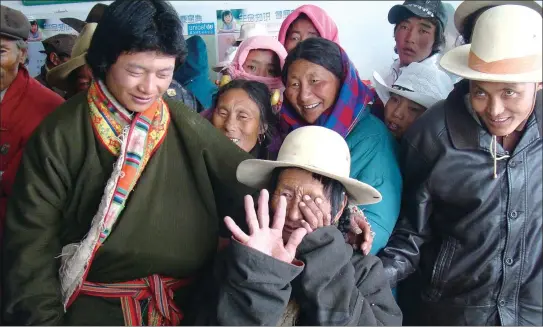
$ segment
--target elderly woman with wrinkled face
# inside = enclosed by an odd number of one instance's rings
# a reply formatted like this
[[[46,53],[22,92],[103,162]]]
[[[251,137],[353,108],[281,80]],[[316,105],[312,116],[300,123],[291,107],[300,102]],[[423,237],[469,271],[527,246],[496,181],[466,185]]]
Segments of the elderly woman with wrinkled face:
[[[238,167],[237,176],[239,181],[253,188],[266,188],[260,194],[256,211],[252,196],[245,196],[245,204],[247,228],[244,230],[229,217],[224,220],[233,235],[233,239],[217,267],[218,285],[211,285],[217,301],[208,301],[213,306],[205,309],[208,323],[215,325],[345,325],[395,325],[401,323],[401,315],[387,282],[381,277],[384,273],[378,260],[372,255],[364,255],[348,246],[336,225],[340,217],[350,215],[347,203],[360,204],[380,202],[381,195],[372,187],[349,177],[350,159],[349,149],[344,139],[332,130],[316,126],[307,126],[294,131],[285,139],[276,161],[259,160],[255,159],[243,161]]]
[[[206,118],[230,140],[244,151],[259,159],[272,159],[270,148],[278,143],[278,137],[276,129],[277,121],[276,117],[272,112],[272,107],[270,103],[270,94],[267,86],[260,82],[241,79],[236,79],[221,87],[215,97],[214,102],[214,108],[203,112],[202,115]]]

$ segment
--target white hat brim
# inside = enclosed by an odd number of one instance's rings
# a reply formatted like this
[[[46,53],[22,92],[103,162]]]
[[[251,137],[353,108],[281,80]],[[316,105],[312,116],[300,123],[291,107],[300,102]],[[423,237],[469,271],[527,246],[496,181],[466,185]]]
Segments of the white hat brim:
[[[268,188],[272,173],[275,168],[299,168],[339,181],[345,188],[349,196],[351,203],[355,205],[362,205],[378,203],[382,200],[382,196],[376,189],[369,185],[354,179],[335,175],[319,169],[312,166],[282,161],[274,161],[254,159],[248,159],[239,164],[237,170],[237,178],[240,183],[256,189]]]
[[[438,100],[426,95],[417,92],[413,92],[395,89],[387,86],[382,77],[375,71],[373,74],[374,81],[376,82],[375,87],[377,93],[383,102],[384,106],[388,101],[391,93],[397,94],[410,100],[428,109],[435,104]]]
[[[467,17],[474,13],[478,10],[488,6],[507,5],[521,5],[533,9],[541,14],[543,8],[535,1],[514,1],[510,0],[494,1],[481,1],[462,1],[455,11],[454,16],[454,22],[458,32],[462,33],[463,31],[465,21]]]
[[[467,44],[462,46],[457,47],[444,54],[440,62],[441,67],[451,73],[469,80],[510,83],[518,83],[541,82],[543,78],[543,72],[541,68],[535,71],[519,74],[492,74],[480,72],[472,69],[468,66],[468,61],[471,45]]]
[[[211,69],[216,72],[220,72],[225,69],[225,68],[231,64],[231,61],[222,61],[218,63]]]

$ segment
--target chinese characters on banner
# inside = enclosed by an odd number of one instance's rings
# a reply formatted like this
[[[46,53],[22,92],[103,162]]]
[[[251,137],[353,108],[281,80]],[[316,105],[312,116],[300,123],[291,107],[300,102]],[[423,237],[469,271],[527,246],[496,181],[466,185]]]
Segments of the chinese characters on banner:
[[[264,11],[261,9],[257,10],[250,8],[228,9],[226,8],[221,10],[217,10],[216,18],[217,24],[217,61],[222,62],[227,61],[231,54],[243,39],[244,33],[240,33],[244,24],[251,23],[261,24],[266,29],[267,35],[277,37],[281,25],[283,21],[294,9],[274,10]]]
[[[197,35],[203,39],[206,45],[209,67],[213,67],[216,63],[216,43],[215,12],[212,10],[203,10],[200,12],[189,12],[178,9],[178,12],[184,12],[184,14],[179,16],[183,27],[183,34],[186,39]],[[210,70],[210,77],[215,77]]]
[[[268,35],[277,37],[282,21],[294,10],[290,9],[274,10],[276,9],[263,10],[261,5],[253,4],[244,8],[232,9],[226,8],[219,10],[212,7],[188,11],[176,6],[176,10],[183,14],[179,16],[183,26],[183,34],[186,39],[198,34],[206,42],[209,65],[210,68],[214,67],[217,63],[224,60],[228,49],[238,45],[242,39],[240,35],[240,30],[243,24],[250,23],[257,23],[264,26]],[[32,76],[37,76],[45,62],[45,57],[42,41],[54,35],[62,33],[71,34],[78,34],[75,30],[60,21],[60,17],[52,19],[36,19],[32,17],[28,17],[32,24],[32,28],[29,37],[29,61],[28,70]],[[87,13],[77,12],[65,17],[85,17]],[[216,77],[214,73],[210,72],[212,78]]]

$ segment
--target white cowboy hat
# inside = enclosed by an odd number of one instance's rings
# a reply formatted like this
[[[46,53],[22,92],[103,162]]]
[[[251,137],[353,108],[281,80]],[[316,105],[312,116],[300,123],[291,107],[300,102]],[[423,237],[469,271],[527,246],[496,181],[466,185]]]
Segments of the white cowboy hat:
[[[225,68],[230,65],[230,64],[233,60],[234,59],[238,49],[238,46],[232,46],[227,49],[227,54],[226,58],[222,61],[216,64],[212,69],[212,70],[216,72],[220,72]]]
[[[414,62],[402,69],[402,73],[392,86],[388,86],[380,75],[376,72],[372,73],[375,83],[375,88],[378,95],[385,105],[389,100],[391,92],[397,94],[417,103],[426,108],[429,108],[439,101],[445,99],[454,87],[453,83],[448,75],[434,66]]]
[[[67,85],[67,79],[70,73],[76,69],[86,64],[86,55],[89,48],[94,33],[98,24],[96,23],[86,23],[78,36],[72,49],[70,60],[55,67],[48,72],[46,78],[49,84],[66,91],[71,85]]]
[[[466,1],[463,1],[457,8],[454,14],[454,23],[458,32],[462,33],[463,31],[464,25],[466,18],[480,9],[487,7],[503,5],[520,5],[525,6],[534,10],[541,14],[542,8],[539,4],[532,0],[526,1],[527,0],[521,1],[510,0],[498,1],[479,1],[470,0]]]
[[[371,186],[349,177],[351,162],[350,152],[347,144],[341,135],[334,131],[320,126],[305,126],[292,131],[285,139],[281,147],[276,161],[252,159],[246,160],[240,163],[237,169],[237,177],[238,181],[250,187],[260,189],[268,187],[272,173],[275,168],[291,167],[303,169],[338,181],[344,186],[349,196],[351,203],[356,205],[373,204],[381,201],[381,194]]]
[[[240,26],[240,34],[236,41],[238,44],[253,36],[268,36],[269,34],[267,29],[264,25],[257,23],[246,23]]]
[[[471,44],[464,45],[451,50],[442,57],[440,64],[445,70],[469,80],[475,80],[493,82],[519,83],[528,82],[542,82],[542,18],[540,14],[524,6],[512,5],[501,5],[487,10],[480,16],[475,25]]]

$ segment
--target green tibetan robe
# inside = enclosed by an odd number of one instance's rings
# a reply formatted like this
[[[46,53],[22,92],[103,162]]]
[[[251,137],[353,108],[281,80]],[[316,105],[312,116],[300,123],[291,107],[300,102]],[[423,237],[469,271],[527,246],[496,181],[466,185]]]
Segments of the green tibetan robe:
[[[89,231],[92,219],[96,213],[116,159],[96,138],[91,122],[86,94],[79,94],[66,102],[44,120],[27,144],[21,167],[16,178],[11,199],[8,205],[4,242],[2,247],[3,309],[4,323],[15,325],[124,325],[120,300],[79,295],[65,313],[61,297],[59,280],[60,254],[63,246],[81,241]],[[111,234],[96,254],[86,281],[104,283],[128,281],[157,274],[175,278],[195,278],[191,284],[175,292],[175,303],[186,314],[181,324],[191,324],[192,315],[204,273],[215,258],[219,235],[228,236],[226,228],[222,226],[222,217],[229,215],[244,222],[243,195],[253,192],[236,181],[236,168],[240,161],[251,158],[206,121],[180,103],[167,102],[171,115],[171,120],[164,140],[147,164]]]

